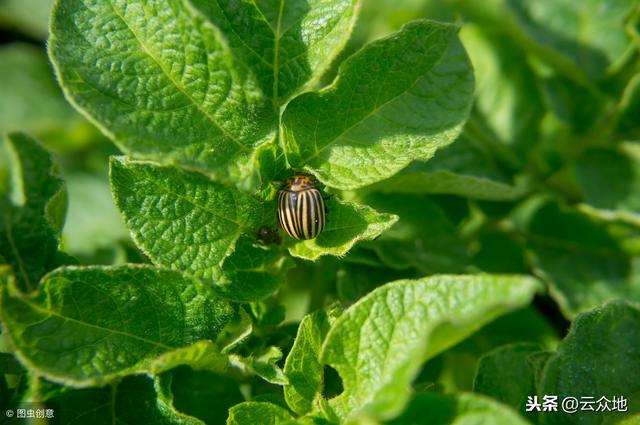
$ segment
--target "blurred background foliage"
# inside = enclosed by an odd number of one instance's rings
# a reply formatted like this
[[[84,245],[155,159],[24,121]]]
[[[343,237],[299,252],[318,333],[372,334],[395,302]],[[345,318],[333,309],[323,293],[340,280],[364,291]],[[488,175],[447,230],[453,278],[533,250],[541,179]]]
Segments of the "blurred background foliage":
[[[254,314],[266,328],[283,322],[284,338],[291,338],[296,327],[285,326],[298,321],[306,312],[338,302],[344,308],[381,283],[400,278],[458,272],[529,273],[543,278],[550,290],[530,307],[500,319],[466,341],[427,363],[417,382],[436,382],[448,390],[470,390],[478,358],[484,353],[506,342],[523,341],[553,348],[576,314],[612,298],[640,299],[640,10],[635,0],[364,0],[361,16],[342,59],[360,48],[364,43],[390,33],[412,19],[425,18],[461,24],[460,35],[475,68],[477,88],[474,108],[460,140],[427,163],[416,162],[391,180],[343,196],[359,199],[379,210],[399,214],[400,222],[376,241],[360,244],[343,259],[324,258],[315,263],[299,262],[276,297],[254,305]],[[112,201],[107,180],[107,157],[118,150],[67,103],[56,83],[45,51],[50,0],[0,0],[0,131],[23,130],[38,136],[60,160],[69,189],[69,211],[63,233],[63,249],[85,264],[111,264],[147,261],[133,246]],[[335,75],[340,59],[320,84],[329,83]],[[264,347],[274,341],[259,341]]]

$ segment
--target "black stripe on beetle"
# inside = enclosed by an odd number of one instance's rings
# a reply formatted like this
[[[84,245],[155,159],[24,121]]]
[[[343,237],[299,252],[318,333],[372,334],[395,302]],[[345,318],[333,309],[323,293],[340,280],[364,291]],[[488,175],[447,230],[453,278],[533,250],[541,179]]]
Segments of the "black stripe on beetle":
[[[295,175],[288,179],[284,187],[279,191],[278,200],[278,219],[280,226],[293,238],[300,240],[312,239],[318,236],[323,230],[325,223],[325,209],[323,199],[319,191],[316,187],[312,177],[303,175]]]

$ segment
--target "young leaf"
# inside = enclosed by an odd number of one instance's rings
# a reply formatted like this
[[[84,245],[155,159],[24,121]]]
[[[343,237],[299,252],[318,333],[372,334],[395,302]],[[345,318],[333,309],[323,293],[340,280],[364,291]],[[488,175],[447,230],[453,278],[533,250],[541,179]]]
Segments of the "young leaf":
[[[500,315],[530,302],[540,283],[525,276],[487,275],[468,276],[460,275],[396,281],[376,289],[345,311],[332,326],[322,346],[321,362],[335,368],[342,378],[344,392],[330,401],[330,405],[341,418],[346,419],[363,410],[383,418],[394,417],[408,401],[410,392],[409,385],[423,362],[460,341]]]
[[[231,48],[247,68],[255,70],[262,92],[273,99],[273,103],[276,108],[283,104],[306,83],[320,77],[347,42],[356,19],[359,6],[359,0],[287,0],[255,2],[235,2],[191,0],[192,4],[204,14],[217,27],[224,33]]]
[[[163,354],[188,345],[201,339],[214,338],[231,318],[233,311],[228,303],[216,297],[210,288],[185,278],[176,272],[164,271],[146,266],[127,266],[114,267],[61,268],[44,277],[36,294],[29,296],[19,294],[14,284],[2,288],[0,318],[19,360],[42,376],[53,381],[79,387],[104,384],[122,376],[149,371],[153,361]]]
[[[243,374],[248,375],[256,375],[268,382],[277,385],[285,385],[289,382],[280,367],[276,364],[282,357],[282,351],[277,347],[271,346],[258,353],[249,357],[244,357],[233,354],[229,356],[230,366],[235,368]]]
[[[539,344],[527,343],[515,343],[502,346],[486,354],[479,360],[472,391],[489,396],[513,408],[519,412],[525,413],[527,397],[537,394],[537,384],[536,365],[530,362],[531,355],[542,352],[544,348]],[[534,415],[529,419],[535,419]]]
[[[155,264],[184,272],[198,278],[213,279],[217,268],[234,250],[237,241],[242,234],[255,234],[261,224],[271,225],[275,220],[275,210],[269,209],[256,198],[242,193],[235,188],[214,182],[199,174],[182,171],[178,168],[112,157],[110,175],[112,190],[116,203],[136,243]]]
[[[90,137],[97,133],[65,100],[62,92],[53,77],[51,67],[43,50],[29,45],[16,43],[2,46],[0,50],[0,62],[3,70],[0,82],[0,133],[11,131],[26,131],[38,137],[46,146],[55,150],[66,151],[76,149],[85,145]],[[16,1],[20,8],[24,7],[24,1]],[[41,0],[37,0],[38,9],[42,9]],[[0,6],[0,16],[2,7],[4,1]]]
[[[300,323],[294,344],[285,362],[284,373],[288,379],[288,384],[284,388],[284,396],[288,406],[297,414],[304,415],[312,410],[314,401],[322,389],[323,367],[319,359],[319,355],[322,343],[329,329],[328,317],[324,311],[320,310],[306,316]]]
[[[624,252],[617,241],[610,234],[603,223],[575,210],[562,207],[555,203],[548,203],[538,210],[533,217],[528,228],[530,249],[532,250],[535,267],[547,278],[551,287],[550,295],[555,299],[564,315],[571,320],[580,312],[587,311],[603,302],[618,298],[640,301],[640,282],[637,278],[632,261]]]
[[[251,360],[251,367],[255,372],[256,374],[270,383],[278,385],[286,385],[288,382],[287,378],[280,367],[276,363],[281,360],[283,355],[279,347],[271,346],[266,349],[261,353]]]
[[[244,308],[239,307],[236,313],[232,319],[219,333],[215,341],[216,346],[219,348],[222,354],[228,354],[245,342],[253,332],[253,322],[251,316],[246,312]]]
[[[101,388],[96,388],[67,391],[62,392],[58,395],[49,399],[48,402],[55,406],[54,414],[57,421],[62,424],[72,424],[89,423],[93,425],[130,424],[195,425],[205,425],[202,421],[177,411],[169,401],[159,397],[157,385],[150,378],[143,376],[126,377],[122,382]]]
[[[390,37],[372,43],[342,63],[336,82],[322,91],[303,94],[290,102],[283,116],[283,140],[288,162],[296,169],[305,168],[329,186],[344,189],[357,188],[389,177],[416,159],[429,159],[437,149],[450,143],[454,140],[467,117],[473,93],[473,75],[468,59],[456,36],[457,28],[451,25],[425,21],[414,21]]]
[[[619,300],[604,305],[577,317],[568,336],[561,343],[556,354],[549,359],[544,369],[539,393],[558,395],[560,400],[567,396],[593,395],[597,406],[600,397],[606,397],[611,408],[613,396],[627,398],[629,411],[637,413],[637,403],[640,385],[640,306]],[[540,423],[545,424],[562,424],[607,423],[607,419],[621,420],[624,414],[617,412],[589,411],[579,410],[574,414],[540,415]]]
[[[637,5],[634,1],[592,0],[577,2],[570,0],[508,0],[506,4],[519,28],[530,44],[530,49],[546,60],[555,65],[567,75],[577,78],[584,76],[594,80],[601,78],[611,66],[617,63],[630,45],[630,41],[625,33],[624,20]]]
[[[189,346],[180,348],[164,353],[152,361],[148,370],[154,375],[158,375],[166,371],[183,365],[187,365],[196,371],[205,370],[220,373],[225,372],[228,366],[228,356],[221,354],[215,344],[208,340],[201,340]]]
[[[415,424],[448,425],[474,423],[498,425],[524,425],[529,424],[511,409],[489,398],[473,394],[462,393],[455,395],[449,395],[426,392],[416,394],[405,412],[394,420],[389,422],[389,425],[404,425]]]
[[[286,410],[274,404],[266,402],[244,402],[232,407],[229,411],[229,416],[227,420],[227,425],[253,425],[259,423],[274,425],[284,424],[293,419],[290,413]]]
[[[336,199],[330,199],[326,204],[327,214],[325,228],[317,238],[311,240],[295,242],[289,249],[291,255],[309,260],[315,260],[324,255],[330,255],[341,256],[346,254],[358,241],[375,239],[397,221],[397,216],[392,214],[380,213],[365,205],[340,201]]]
[[[138,156],[200,169],[216,177],[242,185],[255,183],[254,157],[258,146],[272,143],[275,116],[268,101],[260,92],[259,86],[250,72],[235,60],[221,33],[181,0],[128,1],[59,0],[52,11],[51,32],[48,47],[60,83],[70,101],[87,116],[125,152]]]
[[[508,200],[520,197],[525,193],[526,188],[516,186],[498,170],[489,154],[467,137],[461,135],[456,142],[438,151],[434,157],[427,162],[415,162],[391,178],[362,189],[364,191],[373,191],[387,193],[417,193],[452,194],[473,199],[488,200]]]
[[[26,291],[34,289],[42,275],[61,264],[63,258],[59,252],[59,236],[64,220],[66,208],[66,192],[64,184],[60,178],[57,166],[52,160],[49,153],[43,149],[37,141],[22,133],[12,133],[0,140],[0,175],[6,175],[6,180],[0,184],[0,259],[0,263],[9,264],[13,268],[19,289]]]
[[[400,270],[414,268],[425,274],[452,272],[458,272],[464,270],[469,261],[467,249],[458,235],[455,226],[440,207],[425,196],[394,194],[380,194],[374,193],[364,197],[364,202],[382,211],[396,214],[400,217],[398,222],[378,239],[369,245],[387,266]]]

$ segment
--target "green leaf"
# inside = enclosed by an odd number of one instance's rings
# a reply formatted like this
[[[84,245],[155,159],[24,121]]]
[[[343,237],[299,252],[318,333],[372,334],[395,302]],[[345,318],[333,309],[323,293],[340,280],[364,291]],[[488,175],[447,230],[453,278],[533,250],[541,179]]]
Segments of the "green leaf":
[[[183,277],[178,273],[141,266],[128,265],[116,267],[61,268],[44,277],[36,294],[28,296],[18,294],[14,285],[3,285],[0,314],[4,327],[20,361],[39,374],[53,381],[75,386],[101,385],[122,376],[149,371],[153,361],[163,354],[203,339],[214,338],[231,318],[232,309],[228,303],[216,297],[208,287]]]
[[[90,423],[94,425],[127,424],[192,425],[204,425],[204,422],[176,411],[172,404],[161,398],[157,397],[157,383],[154,389],[154,381],[144,376],[127,377],[122,382],[101,388],[96,388],[66,391],[47,400],[56,406],[54,414],[58,423],[71,424]]]
[[[180,0],[129,1],[63,0],[57,2],[52,13],[51,32],[48,47],[60,83],[70,101],[87,116],[125,152],[137,156],[199,169],[215,177],[244,186],[256,186],[255,161],[261,154],[258,147],[269,150],[273,143],[275,117],[267,98],[262,95],[255,77],[234,58],[222,34],[204,18]]]
[[[209,425],[225,425],[229,408],[244,401],[238,382],[221,375],[206,371],[195,371],[188,367],[180,367],[158,377],[156,384],[158,389],[159,397],[172,405],[180,412],[200,419]]]
[[[479,360],[472,391],[489,396],[513,408],[518,412],[525,413],[527,397],[537,394],[536,366],[530,362],[531,356],[542,351],[543,347],[539,344],[527,343],[515,343],[502,346],[486,354]],[[528,419],[535,420],[535,415],[531,414]]]
[[[453,144],[437,152],[433,159],[427,162],[415,162],[394,176],[379,183],[367,187],[362,190],[389,193],[410,193],[421,194],[428,193],[457,195],[473,199],[490,200],[508,200],[520,197],[524,194],[526,189],[521,186],[516,186],[497,168],[489,154],[467,137],[462,136]]]
[[[489,273],[526,273],[528,269],[527,261],[525,257],[525,251],[520,240],[516,239],[513,235],[504,234],[499,231],[489,231],[482,234],[477,240],[481,247],[475,252],[473,264],[483,271]]]
[[[389,213],[397,214],[400,218],[394,226],[369,245],[386,265],[396,269],[414,268],[425,274],[460,271],[464,269],[469,260],[467,248],[458,235],[455,226],[440,207],[424,195],[378,194],[374,193],[365,197],[363,201],[377,209]]]
[[[421,381],[436,382],[443,392],[452,393],[463,391],[472,391],[479,361],[482,357],[506,344],[519,343],[530,343],[542,346],[547,350],[555,349],[559,340],[556,330],[544,315],[532,306],[528,307],[503,315],[460,343],[429,361],[422,370],[415,386],[419,385]]]
[[[399,417],[389,423],[389,425],[407,425],[428,424],[432,425],[475,424],[514,425],[524,425],[529,424],[511,409],[488,398],[474,394],[468,394],[462,393],[454,395],[449,395],[425,392],[416,394],[405,412]]]
[[[229,416],[227,420],[227,425],[253,425],[257,423],[268,425],[276,425],[283,424],[293,419],[288,411],[274,404],[265,402],[244,402],[232,407],[229,411]]]
[[[63,260],[59,251],[59,235],[64,219],[66,207],[66,192],[64,184],[60,178],[57,166],[53,161],[49,153],[35,140],[23,133],[12,133],[0,140],[0,174],[6,176],[4,182],[0,183],[0,251],[0,264],[9,264],[13,268],[19,289],[26,291],[34,289],[42,275],[61,264]]]
[[[192,276],[216,281],[229,298],[243,302],[264,298],[275,290],[288,264],[274,250],[266,251],[252,246],[247,239],[232,256],[234,245],[242,234],[254,235],[260,226],[275,221],[274,203],[265,204],[257,198],[241,193],[237,189],[213,182],[200,175],[144,162],[121,159],[111,160],[111,182],[115,199],[136,242],[155,264],[183,271]],[[393,223],[393,216],[376,212],[364,206],[336,201],[327,202],[331,212],[324,232],[315,240],[296,243],[290,250],[293,255],[314,260],[323,254],[344,255],[358,240],[374,238]],[[250,275],[258,276],[259,280],[243,278]],[[198,229],[191,233],[185,234],[186,229]]]
[[[157,265],[184,272],[191,276],[213,282],[218,290],[229,299],[240,302],[249,302],[265,298],[276,290],[282,281],[284,273],[291,265],[278,249],[255,246],[255,233],[261,225],[275,225],[275,206],[271,203],[264,203],[257,198],[240,192],[235,188],[216,183],[199,174],[182,171],[174,167],[159,166],[150,163],[120,159],[111,159],[111,184],[116,203],[132,233],[134,241],[149,257]]]
[[[636,265],[623,251],[618,242],[611,235],[603,223],[576,210],[553,203],[547,203],[536,212],[529,224],[528,231],[529,247],[533,254],[534,266],[547,280],[551,288],[550,293],[566,317],[572,319],[579,313],[589,310],[599,304],[612,299],[621,298],[640,301],[640,280]]]
[[[399,413],[409,399],[409,385],[423,362],[462,340],[500,315],[529,303],[539,285],[536,280],[522,276],[461,275],[457,276],[439,276],[417,280],[403,280],[390,283],[375,290],[345,311],[333,325],[324,342],[320,361],[335,368],[342,378],[344,392],[330,401],[330,405],[341,418],[348,418],[363,410],[380,417],[389,418]]]
[[[53,4],[53,0],[2,0],[0,3],[0,26],[17,29],[24,33],[43,39],[45,38],[48,32],[49,13]],[[0,90],[4,94],[4,90]]]
[[[349,42],[349,47],[356,48],[367,42],[387,35],[401,28],[406,22],[428,16],[432,19],[444,22],[450,22],[456,20],[449,4],[427,0],[364,0],[362,12],[354,31],[353,42]]]
[[[484,327],[468,339],[457,346],[459,347],[473,350],[481,356],[501,346],[512,343],[515,341],[540,345],[547,350],[554,350],[559,342],[558,331],[550,320],[534,306],[532,305],[504,315]]]
[[[597,126],[601,121],[607,105],[605,97],[594,88],[584,83],[577,83],[566,77],[554,75],[540,80],[544,96],[549,108],[561,122],[568,124],[578,133],[583,133]]]
[[[519,25],[519,29],[531,45],[531,50],[569,76],[578,78],[582,75],[595,80],[600,79],[610,67],[617,64],[631,43],[624,31],[624,20],[637,5],[635,1],[591,0],[577,2],[570,0],[507,0],[507,4],[514,20]]]
[[[615,216],[640,226],[640,149],[632,144],[627,144],[618,149],[593,148],[583,152],[576,162],[576,174],[579,186],[588,204],[602,211],[602,216]]]
[[[545,112],[544,105],[535,74],[528,64],[526,54],[505,31],[504,26],[497,23],[481,25],[471,23],[464,26],[460,32],[460,37],[469,54],[476,76],[476,88],[474,116],[478,116],[487,127],[489,137],[496,142],[505,144],[522,157],[526,155],[539,140],[539,126]],[[488,158],[489,164],[496,159]],[[470,171],[462,167],[465,172]]]
[[[297,414],[304,415],[312,410],[315,398],[319,395],[322,388],[323,374],[323,367],[319,359],[319,355],[322,343],[329,329],[328,317],[324,311],[319,310],[307,316],[300,322],[295,341],[285,362],[284,373],[287,377],[289,383],[284,388],[284,396],[288,406]]]
[[[149,370],[152,374],[156,375],[182,365],[187,365],[193,369],[198,371],[205,370],[220,373],[225,372],[228,366],[228,356],[221,354],[214,343],[208,340],[203,340],[186,347],[179,348],[171,351],[166,352],[152,361]]]
[[[356,19],[359,6],[358,0],[303,1],[299,0],[287,1],[226,2],[222,1],[191,0],[192,4],[209,18],[211,22],[225,34],[230,47],[246,67],[253,70],[257,77],[263,93],[273,99],[274,107],[279,107],[308,82],[312,82],[320,77],[347,42]]]
[[[258,326],[279,326],[285,318],[284,306],[279,303],[278,297],[270,297],[268,299],[252,303],[248,306],[251,312],[252,317]]]
[[[281,369],[276,363],[282,358],[282,352],[279,347],[270,346],[265,349],[248,357],[233,354],[229,356],[230,366],[235,368],[243,374],[250,376],[255,374],[270,383],[278,385],[286,385],[288,382],[287,378]]]
[[[640,315],[640,306],[619,300],[604,305],[577,317],[568,336],[561,343],[556,354],[549,359],[544,370],[539,393],[559,395],[559,399],[566,397],[594,396],[596,401],[603,396],[610,400],[614,397],[624,396],[628,401],[629,413],[637,413],[640,399]],[[596,412],[579,410],[574,414],[540,415],[541,424],[590,424],[613,423],[623,419],[625,414],[618,412]]]
[[[82,259],[93,258],[102,251],[114,251],[124,242],[129,240],[129,234],[115,206],[109,187],[106,175],[100,177],[86,173],[70,173],[65,178],[69,195],[69,208],[66,223],[62,235],[64,249],[71,254]]]
[[[343,256],[359,241],[374,239],[392,226],[397,220],[397,216],[392,214],[380,213],[365,205],[347,202],[333,198],[325,203],[327,212],[325,228],[316,239],[295,242],[289,249],[291,255],[309,260],[315,260],[324,255]]]
[[[322,91],[303,94],[290,102],[283,116],[283,140],[287,159],[293,168],[309,170],[328,186],[344,189],[352,189],[370,184],[391,176],[416,159],[429,159],[437,149],[450,143],[455,139],[468,115],[473,92],[473,74],[467,57],[456,36],[457,26],[426,21],[414,21],[390,37],[372,43],[342,63],[336,82]]]
[[[234,350],[245,342],[253,332],[253,321],[249,314],[241,306],[232,319],[219,333],[215,342],[221,353],[226,354]]]
[[[270,346],[257,356],[252,359],[251,365],[256,374],[266,380],[267,382],[278,385],[286,385],[288,382],[287,378],[281,368],[277,364],[282,358],[283,354],[280,348],[274,346]]]
[[[156,265],[184,272],[190,276],[214,282],[226,296],[237,301],[247,302],[266,297],[276,289],[288,264],[276,249],[265,249],[253,246],[252,239],[248,237],[240,238],[244,234],[255,235],[261,224],[272,225],[275,220],[275,205],[266,204],[254,197],[240,192],[235,188],[216,183],[199,174],[183,171],[174,167],[155,165],[151,163],[115,158],[111,162],[111,183],[115,201],[136,243]]]
[[[219,292],[229,299],[238,302],[252,302],[264,299],[275,292],[283,282],[286,270],[294,265],[290,258],[284,256],[280,250],[256,245],[253,237],[242,236],[238,241],[234,252],[224,260],[223,266],[214,270],[214,281]]]
[[[97,133],[65,100],[61,90],[54,80],[51,67],[43,50],[29,45],[15,43],[0,47],[0,60],[3,70],[0,80],[0,134],[11,131],[27,131],[36,136],[49,147],[57,151],[69,151],[85,146]],[[2,13],[2,6],[6,2],[0,2],[0,21]],[[43,9],[40,0],[36,0],[39,9]],[[23,9],[23,1],[15,1]]]

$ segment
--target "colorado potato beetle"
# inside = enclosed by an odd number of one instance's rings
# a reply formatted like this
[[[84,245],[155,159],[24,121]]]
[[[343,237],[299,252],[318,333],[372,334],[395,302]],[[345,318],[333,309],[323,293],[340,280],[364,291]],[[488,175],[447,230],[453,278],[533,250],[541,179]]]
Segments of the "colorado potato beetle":
[[[283,188],[279,191],[278,200],[278,220],[281,227],[293,238],[300,240],[312,239],[318,236],[323,230],[325,223],[325,211],[324,202],[321,193],[316,187],[314,179],[309,176],[296,174],[289,178]]]

